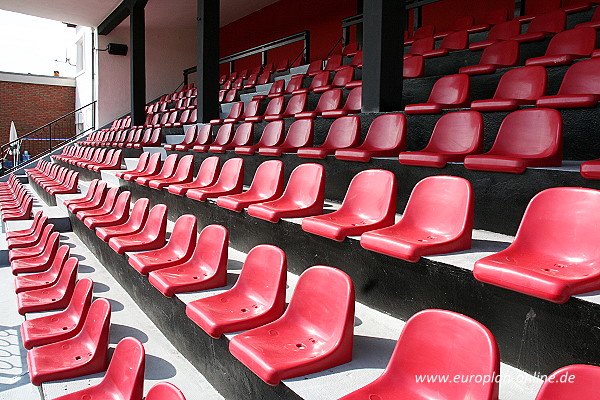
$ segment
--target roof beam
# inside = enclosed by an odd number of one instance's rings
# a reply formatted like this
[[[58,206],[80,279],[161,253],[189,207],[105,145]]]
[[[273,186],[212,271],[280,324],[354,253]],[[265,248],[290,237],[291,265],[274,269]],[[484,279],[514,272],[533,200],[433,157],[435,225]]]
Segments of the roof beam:
[[[136,6],[140,6],[145,7],[148,0],[123,0],[121,4],[107,17],[102,21],[98,27],[98,35],[107,35],[129,16],[133,7]]]

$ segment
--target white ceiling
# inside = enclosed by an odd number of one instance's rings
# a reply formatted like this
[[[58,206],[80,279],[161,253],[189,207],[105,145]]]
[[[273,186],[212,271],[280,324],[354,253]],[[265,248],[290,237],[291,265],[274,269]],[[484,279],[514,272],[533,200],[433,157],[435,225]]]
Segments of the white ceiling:
[[[123,0],[0,0],[0,9],[86,26],[97,27]],[[147,23],[156,23],[166,26],[170,23],[195,24],[196,0],[149,0],[147,7]],[[223,26],[276,2],[277,0],[220,0],[221,10],[220,25]]]

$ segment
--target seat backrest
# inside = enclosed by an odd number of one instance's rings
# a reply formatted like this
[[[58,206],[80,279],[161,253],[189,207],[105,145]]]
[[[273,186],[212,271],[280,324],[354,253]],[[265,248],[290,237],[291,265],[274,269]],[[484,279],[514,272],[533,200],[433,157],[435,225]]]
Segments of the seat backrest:
[[[124,225],[133,229],[139,229],[146,221],[148,217],[150,201],[146,198],[139,198],[134,204],[131,212],[128,219]]]
[[[287,136],[281,146],[286,147],[303,147],[313,142],[314,134],[314,123],[312,119],[301,119],[293,122],[290,126],[288,130]]]
[[[240,177],[243,177],[244,169],[244,159],[237,157],[236,158],[232,158],[226,161],[223,165],[215,186],[227,188],[235,187],[239,181]]]
[[[371,218],[376,220],[380,220],[387,216],[394,216],[396,208],[396,199],[397,187],[395,175],[389,171],[378,169],[368,169],[360,172],[354,176],[349,185],[345,196],[341,206],[337,212],[353,214],[365,219]]]
[[[324,70],[329,71],[334,71],[342,65],[343,57],[341,54],[334,54],[336,55],[331,55],[327,60]]]
[[[228,230],[222,225],[213,224],[205,226],[198,236],[194,251],[190,260],[194,265],[210,267],[213,271],[222,270],[227,267],[228,253],[229,237]]]
[[[280,114],[283,109],[284,102],[285,100],[284,96],[279,96],[271,99],[268,104],[264,115],[276,115]]]
[[[175,222],[173,230],[165,247],[170,249],[175,253],[182,255],[187,254],[190,248],[196,244],[197,220],[195,216],[190,214],[183,214]]]
[[[237,95],[237,89],[232,89],[228,90],[224,98],[224,102],[233,102],[235,99]]]
[[[160,382],[152,387],[146,396],[145,400],[186,400],[182,392],[175,386],[167,382]]]
[[[527,29],[527,33],[545,32],[550,33],[556,33],[564,31],[566,27],[566,15],[565,11],[560,9],[556,10],[537,15],[531,22]]]
[[[315,60],[310,63],[308,69],[306,73],[307,75],[311,75],[323,69],[323,60],[321,59],[317,59],[319,60]]]
[[[519,57],[519,43],[511,40],[501,41],[489,46],[484,50],[479,62],[479,64],[490,64],[504,66],[513,66],[517,64]]]
[[[341,87],[345,86],[348,82],[352,81],[354,77],[354,67],[350,66],[346,66],[336,72],[331,84],[337,87]]]
[[[106,373],[105,377],[100,385],[109,384],[112,388],[111,392],[116,390],[122,399],[141,399],[143,395],[143,389],[145,365],[145,351],[144,347],[140,341],[132,337],[126,337],[117,344]]]
[[[246,118],[258,115],[258,113],[260,106],[260,100],[252,100],[247,104],[242,117],[245,119]]]
[[[220,145],[220,146],[228,144],[232,140],[233,136],[233,125],[232,123],[228,123],[220,126],[220,127],[215,138],[214,143],[216,145]]]
[[[193,166],[194,166],[194,155],[185,155],[178,161],[176,169],[173,175],[174,178],[178,179],[191,179],[193,175],[194,170]]]
[[[292,199],[296,202],[302,204],[312,204],[324,197],[324,188],[325,174],[323,166],[313,163],[306,163],[300,165],[293,170],[289,178],[285,189],[281,199],[285,198]]]
[[[435,232],[436,236],[447,235],[449,239],[458,237],[461,233],[472,230],[473,224],[473,195],[472,188],[468,180],[459,177],[439,175],[441,176],[431,176],[423,179],[415,185],[406,206],[401,222],[404,225],[417,227],[421,230]]]
[[[197,125],[191,125],[186,129],[184,137],[182,144],[186,144],[188,145],[194,143],[197,133]]]
[[[454,75],[448,75],[437,80],[433,87],[428,100],[429,103],[448,104],[462,104],[469,100],[470,93],[470,80],[468,75],[464,74],[456,74]]]
[[[249,251],[245,260],[239,277],[235,284],[231,290],[232,293],[238,293],[248,298],[256,299],[264,304],[274,304],[280,301],[285,302],[285,297],[287,262],[286,254],[279,247],[264,244],[256,246]]]
[[[561,113],[554,109],[538,108],[540,109],[527,109],[515,111],[505,117],[500,127],[495,141],[489,154],[508,155],[514,157],[521,157],[538,158],[554,156],[558,158],[562,155],[563,126]]]
[[[252,182],[248,191],[257,194],[263,194],[272,196],[276,194],[281,195],[283,188],[283,162],[279,160],[269,160],[260,164],[256,170]]]
[[[475,111],[459,111],[446,114],[439,118],[434,128],[432,135],[428,144],[423,151],[435,153],[455,153],[468,154],[481,152],[483,147],[483,130],[484,124],[483,119],[480,113]]]
[[[237,119],[238,118],[242,115],[244,104],[244,102],[236,102],[231,108],[227,118],[233,118]]]
[[[498,8],[489,12],[483,17],[481,22],[484,24],[495,25],[500,24],[508,20],[509,14],[508,9],[504,8]]]
[[[442,41],[440,48],[444,49],[453,50],[461,50],[466,48],[469,43],[468,38],[468,34],[466,30],[459,30],[459,31],[448,34]]]
[[[167,216],[168,209],[166,204],[158,204],[150,209],[146,223],[144,223],[140,232],[138,233],[141,235],[145,235],[153,237],[158,236],[158,237],[162,236],[163,238],[166,234]]]
[[[154,144],[159,144],[160,142],[161,130],[160,126],[159,128],[154,128],[152,131],[152,133],[149,140],[147,144],[149,145]]]
[[[297,94],[292,96],[288,102],[286,106],[285,110],[283,114],[288,115],[292,115],[300,112],[305,111],[306,106],[308,97],[306,93]]]
[[[600,214],[598,206],[600,202],[600,191],[594,189],[558,187],[544,190],[536,195],[530,202],[525,212],[514,240],[509,248],[521,248],[532,254],[545,254],[558,261],[562,260],[571,264],[587,260],[597,260],[600,256],[600,250],[597,245],[597,238],[600,233]],[[540,264],[540,269],[549,267]]]
[[[231,143],[232,145],[241,146],[245,146],[253,143],[254,133],[254,123],[246,122],[239,125],[236,129],[235,134]]]
[[[141,137],[143,133],[143,129],[141,128],[135,130],[135,133],[133,137],[129,143],[136,143],[140,142]]]
[[[302,88],[303,83],[305,76],[306,75],[293,75],[287,85],[286,89],[286,93],[290,94],[294,91],[298,89]]]
[[[405,79],[410,78],[415,78],[423,76],[424,72],[424,58],[419,55],[414,55],[404,60],[403,67],[403,76]]]
[[[359,50],[359,43],[357,42],[353,42],[348,44],[343,47],[342,54],[345,56],[350,56],[357,53],[356,52]]]
[[[550,41],[546,50],[546,55],[556,55],[569,54],[583,56],[590,56],[596,47],[596,30],[590,27],[567,30],[556,34]]]
[[[570,67],[565,74],[558,93],[559,95],[580,94],[600,94],[600,58],[594,58],[594,59],[577,62]]]
[[[194,144],[201,145],[205,145],[210,143],[212,138],[211,135],[211,130],[212,126],[209,124],[205,124],[200,127],[197,137],[194,143]]]
[[[405,388],[406,392],[434,393],[441,398],[482,399],[498,399],[498,382],[494,377],[500,374],[500,358],[497,344],[492,334],[485,326],[470,318],[454,312],[443,310],[428,309],[413,315],[404,326],[389,363],[379,381]],[[414,377],[425,376],[444,376],[449,374],[453,376],[479,376],[487,378],[486,383],[468,381],[450,384],[441,381],[429,382],[417,382]]]
[[[203,186],[207,186],[213,184],[216,180],[218,176],[219,172],[219,158],[215,156],[211,156],[203,160],[200,166],[197,174],[194,180],[194,182]]]
[[[270,71],[263,71],[258,77],[256,83],[258,85],[260,85],[268,83],[270,80],[272,72]]]
[[[269,94],[278,94],[283,92],[285,85],[285,80],[283,79],[279,80],[276,80],[271,86],[269,92]]]
[[[143,133],[143,134],[142,138],[140,142],[143,143],[147,143],[150,139],[150,137],[152,133],[152,128],[146,128]]]
[[[340,345],[339,339],[347,335],[353,336],[355,291],[352,281],[347,274],[338,269],[326,266],[313,266],[302,273],[299,279],[287,309],[279,321],[287,321],[297,327],[304,332],[310,332],[316,336],[313,340],[325,340],[325,343],[319,343],[325,350]],[[322,307],[325,303],[328,307]],[[297,346],[302,346],[301,342]]]
[[[91,349],[97,349],[107,351],[111,312],[111,304],[106,298],[99,298],[92,302],[88,312],[83,326],[81,331],[74,339],[86,342],[87,347]]]
[[[283,120],[277,120],[268,123],[265,127],[263,131],[259,141],[257,145],[259,147],[270,147],[279,145],[283,141],[283,137],[284,127],[285,124]]]
[[[428,51],[433,50],[435,42],[435,39],[432,37],[426,37],[421,39],[416,40],[411,46],[408,54],[415,55],[421,55]]]
[[[83,278],[76,283],[69,304],[65,310],[65,314],[73,316],[75,321],[79,320],[82,324],[91,306],[94,281],[89,278]],[[68,245],[64,245],[59,248],[57,255],[66,253],[68,258],[68,251],[63,249],[65,246],[68,250]]]
[[[398,151],[403,151],[406,147],[406,136],[407,124],[405,115],[400,113],[394,113],[392,114],[384,114],[379,116],[372,121],[363,144],[359,148],[378,150],[398,149]]]
[[[158,172],[160,168],[161,164],[161,153],[158,153],[158,152],[151,155],[146,167],[143,171],[144,174],[154,174]]]
[[[103,203],[101,205],[100,209],[108,211],[112,209],[119,193],[119,188],[117,187],[112,187],[114,188],[110,188]]]
[[[356,112],[361,110],[362,104],[362,86],[358,86],[360,87],[353,88],[348,95],[343,109],[352,112]]]
[[[309,87],[310,90],[313,90],[314,88],[327,85],[329,82],[330,75],[330,71],[321,71],[314,76]]]
[[[511,69],[503,74],[498,84],[496,91],[494,95],[494,99],[508,99],[535,100],[545,95],[547,88],[547,73],[545,68],[541,66],[527,66],[519,68]]]
[[[117,199],[111,213],[112,216],[118,219],[124,215],[129,213],[130,205],[131,191],[124,191],[118,195]]]
[[[356,145],[360,138],[360,118],[355,115],[351,116],[345,116],[335,119],[329,129],[327,137],[321,147],[328,148],[338,149],[357,146]]]
[[[330,89],[320,95],[319,100],[315,109],[318,112],[322,112],[327,110],[331,110],[338,109],[340,105],[342,97],[342,89]]]
[[[167,177],[171,176],[174,172],[177,164],[177,158],[178,158],[177,154],[172,154],[168,156],[167,156],[158,175],[158,176],[163,177]]]
[[[419,39],[432,37],[434,35],[435,31],[435,26],[433,25],[423,25],[415,30],[414,35],[413,37],[418,40]]]
[[[470,15],[468,15],[456,19],[452,24],[452,30],[457,31],[465,30],[472,27],[474,24],[474,17]]]
[[[549,375],[542,385],[535,400],[559,400],[571,398],[576,398],[582,400],[592,400],[596,398],[600,389],[598,382],[600,382],[600,367],[592,365],[578,364],[573,365],[569,365],[558,370]]]

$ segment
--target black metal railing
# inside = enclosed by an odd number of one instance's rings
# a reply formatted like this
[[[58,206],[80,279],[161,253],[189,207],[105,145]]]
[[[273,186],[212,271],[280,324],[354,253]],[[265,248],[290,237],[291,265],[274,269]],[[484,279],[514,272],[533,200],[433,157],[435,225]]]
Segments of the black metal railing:
[[[2,167],[0,171],[1,176],[21,168],[24,164],[32,162],[45,156],[64,144],[75,141],[89,132],[95,129],[96,121],[95,108],[96,100],[86,105],[70,112],[38,128],[0,146],[0,153],[2,156]],[[14,162],[10,168],[4,165],[11,153],[17,151],[23,153],[27,150],[31,157],[27,159],[21,158],[18,162]]]
[[[235,67],[235,61],[247,57],[257,54],[261,54],[262,65],[265,65],[268,61],[268,51],[298,42],[303,41],[303,49],[301,53],[304,63],[308,63],[310,59],[310,31],[304,31],[298,33],[250,48],[224,57],[219,60],[220,65],[221,64],[229,63],[229,68],[230,72],[233,72]],[[197,66],[186,68],[183,72],[184,78],[184,84],[188,84],[188,76],[193,73],[197,72]]]

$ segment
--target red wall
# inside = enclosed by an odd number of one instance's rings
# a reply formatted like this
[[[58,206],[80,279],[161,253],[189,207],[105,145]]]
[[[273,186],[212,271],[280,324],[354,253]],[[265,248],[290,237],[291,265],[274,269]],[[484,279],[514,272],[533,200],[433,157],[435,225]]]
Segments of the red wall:
[[[23,135],[74,110],[75,106],[75,88],[71,87],[0,81],[0,144],[8,143],[11,121],[14,121],[19,136]],[[47,148],[49,142],[24,140],[21,147],[21,154],[27,149],[32,156]],[[73,117],[67,126],[63,127],[64,131],[54,133],[72,136],[75,132],[75,121]]]
[[[220,35],[221,57],[283,37],[306,30],[310,30],[311,38],[311,59],[324,58],[342,36],[341,20],[357,13],[357,4],[355,0],[306,0],[302,1],[294,0],[281,0],[273,4],[221,28]],[[303,49],[302,42],[269,51],[269,61],[274,62],[282,58],[289,58],[291,62]],[[260,65],[260,55],[253,57],[236,61],[235,68],[238,71]],[[228,65],[222,65],[222,73],[228,72]],[[338,44],[337,51],[342,47]]]
[[[424,25],[434,24],[436,28],[436,32],[441,32],[450,29],[454,20],[461,17],[469,15],[473,15],[477,24],[486,13],[499,8],[505,8],[509,10],[510,16],[514,14],[514,0],[497,0],[493,1],[469,0],[444,0],[442,1],[430,4],[423,7],[422,21]],[[528,4],[531,1],[537,1],[535,0],[528,0]],[[543,2],[548,0],[537,0]]]

